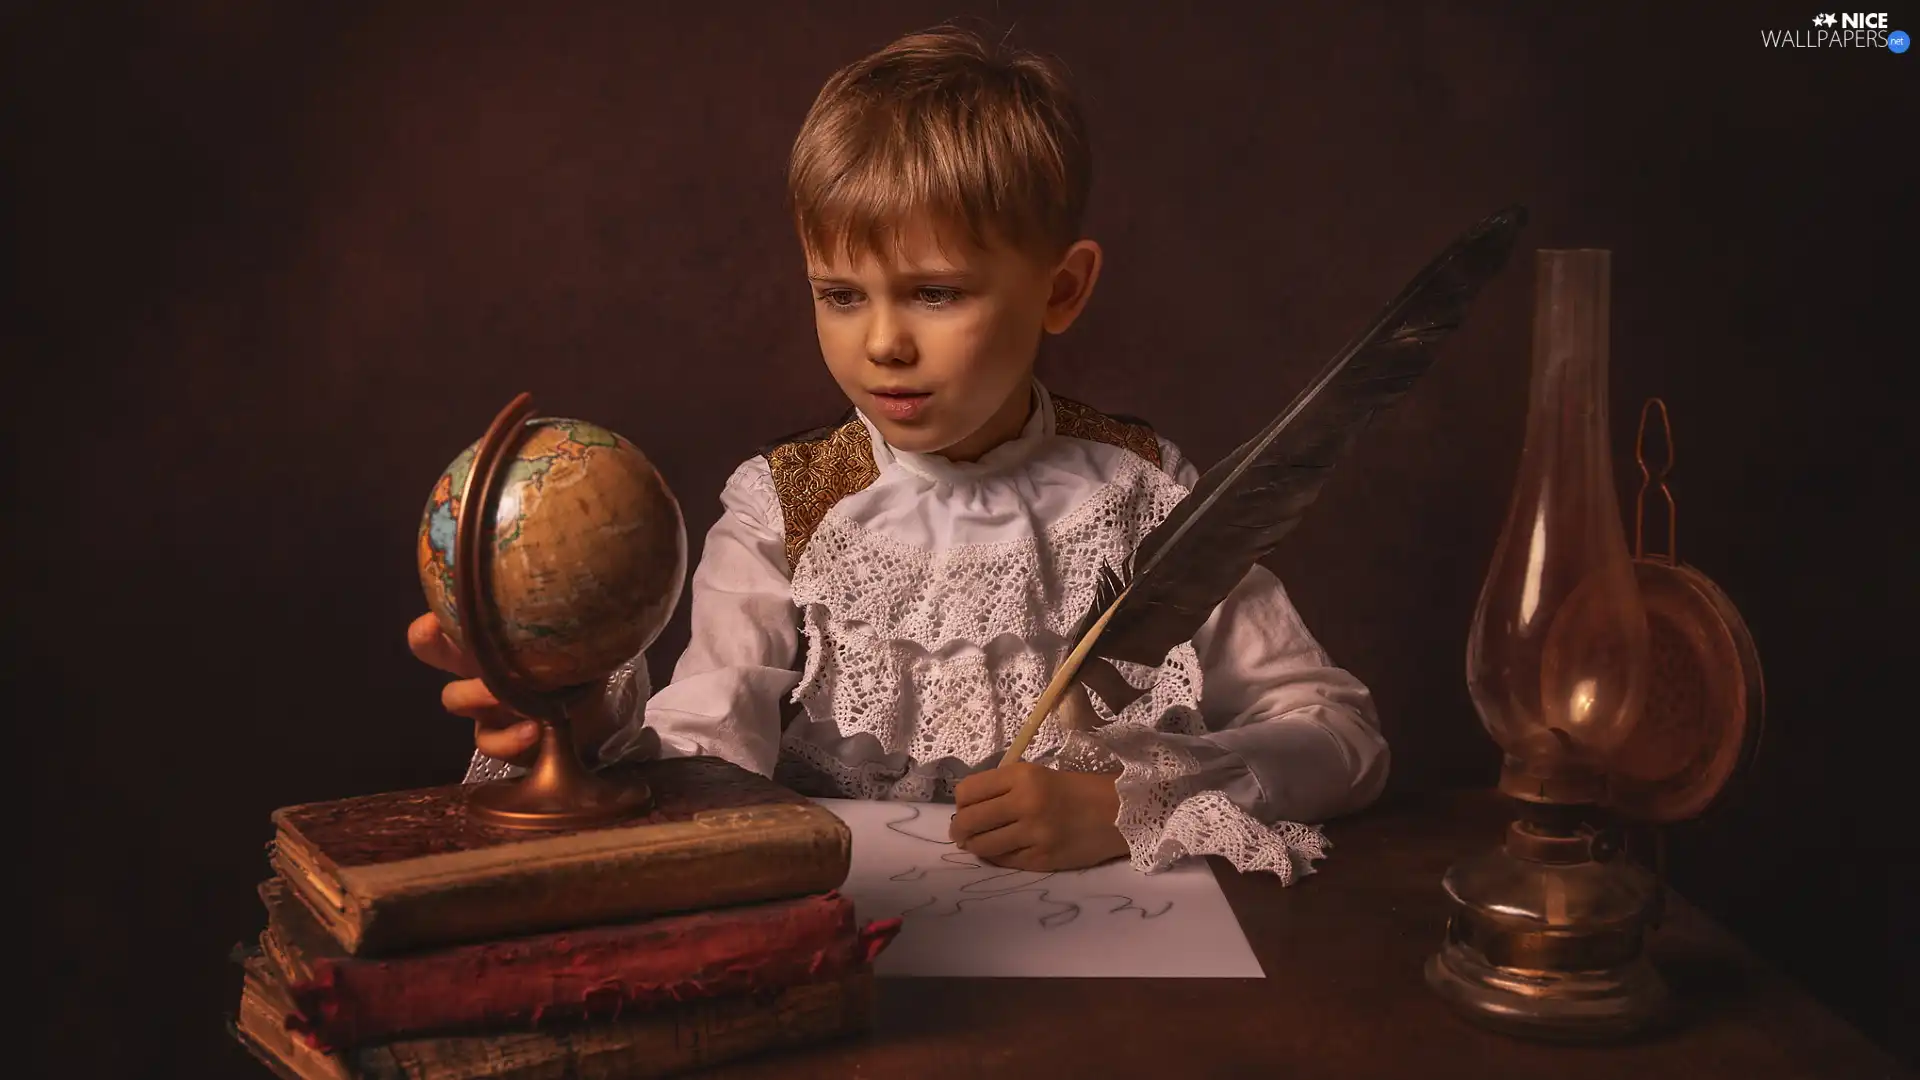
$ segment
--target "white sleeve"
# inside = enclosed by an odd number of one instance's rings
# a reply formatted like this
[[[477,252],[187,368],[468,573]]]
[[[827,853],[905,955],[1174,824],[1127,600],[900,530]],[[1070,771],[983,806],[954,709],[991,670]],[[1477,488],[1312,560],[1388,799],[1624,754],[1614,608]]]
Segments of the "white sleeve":
[[[1306,628],[1276,575],[1256,564],[1192,639],[1203,673],[1202,711],[1210,731],[1204,741],[1229,752],[1235,760],[1216,772],[1233,801],[1264,822],[1281,819],[1316,822],[1362,809],[1380,797],[1391,760],[1369,689],[1350,673],[1336,666]],[[1159,439],[1164,470],[1189,491],[1198,483],[1199,471],[1170,441]]]
[[[1193,637],[1192,646],[1202,672],[1200,706],[1205,734],[1105,729],[1108,738],[1094,737],[1124,766],[1115,786],[1121,802],[1118,821],[1138,870],[1158,871],[1183,855],[1214,854],[1225,856],[1242,872],[1269,870],[1289,881],[1325,852],[1315,824],[1365,807],[1381,794],[1390,759],[1369,691],[1356,677],[1334,665],[1305,627],[1275,575],[1255,565]],[[1194,488],[1199,472],[1169,443],[1161,439],[1162,467],[1185,488]]]
[[[755,457],[737,467],[722,492],[723,514],[710,529],[691,581],[690,642],[677,663],[670,684],[648,697],[643,686],[615,686],[613,700],[620,727],[601,752],[604,759],[657,753],[667,757],[711,755],[769,777],[777,762],[781,732],[781,703],[797,684],[798,633],[785,554],[782,515],[765,458]],[[644,673],[644,657],[632,667]]]
[[[1201,473],[1194,464],[1186,458],[1175,444],[1163,437],[1155,435],[1161,457],[1161,469],[1183,487],[1191,491],[1196,485]]]
[[[1391,761],[1370,692],[1354,675],[1334,665],[1311,635],[1290,602],[1280,581],[1264,567],[1255,566],[1193,639],[1204,675],[1202,709],[1210,733],[1202,738],[1234,756],[1252,784],[1234,784],[1228,795],[1264,823],[1282,819],[1316,823],[1365,808],[1381,795]]]

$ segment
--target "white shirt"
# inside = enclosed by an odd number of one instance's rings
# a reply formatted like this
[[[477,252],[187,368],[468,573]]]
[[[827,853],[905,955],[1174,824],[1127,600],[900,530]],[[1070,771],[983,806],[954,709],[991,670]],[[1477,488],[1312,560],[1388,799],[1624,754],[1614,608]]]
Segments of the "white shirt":
[[[716,756],[813,794],[863,798],[949,799],[954,781],[996,764],[1072,642],[1071,633],[1092,606],[1100,568],[1121,569],[1135,546],[1196,483],[1199,471],[1162,438],[1160,468],[1121,447],[1056,434],[1052,398],[1036,381],[1034,410],[1021,434],[970,464],[893,449],[863,414],[879,477],[828,510],[789,575],[780,506],[765,457],[747,459],[730,476],[691,583],[691,638],[669,685],[649,695],[642,657],[615,678],[613,702],[626,722],[601,755]],[[1025,755],[1045,765],[1118,771],[1119,826],[1139,870],[1158,870],[1185,854],[1222,854],[1243,871],[1269,870],[1289,879],[1325,853],[1315,822],[1362,808],[1380,795],[1390,761],[1368,690],[1330,660],[1305,628],[1274,574],[1256,566],[1194,636],[1157,668],[1115,664],[1144,694],[1098,727],[1082,731],[1055,710]],[[801,708],[783,727],[785,703]]]

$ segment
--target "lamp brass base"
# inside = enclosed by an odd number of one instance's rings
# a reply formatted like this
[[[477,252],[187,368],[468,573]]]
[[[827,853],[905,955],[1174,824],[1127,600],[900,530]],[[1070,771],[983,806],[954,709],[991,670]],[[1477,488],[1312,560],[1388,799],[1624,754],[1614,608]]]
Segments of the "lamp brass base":
[[[1427,985],[1466,1019],[1509,1035],[1545,1041],[1614,1042],[1649,1033],[1671,1019],[1671,995],[1646,954],[1646,933],[1659,917],[1659,887],[1652,874],[1620,853],[1615,833],[1589,824],[1583,808],[1523,803],[1523,818],[1511,824],[1505,847],[1457,862],[1443,880],[1454,907],[1441,950],[1427,961]]]
[[[1644,955],[1616,967],[1599,971],[1537,971],[1494,965],[1475,949],[1451,938],[1428,960],[1425,973],[1428,985],[1462,1016],[1482,1026],[1511,1036],[1541,1041],[1578,1042],[1611,1042],[1629,1039],[1658,1029],[1671,1016],[1671,999],[1664,982]]]
[[[586,769],[573,747],[569,736],[553,723],[546,723],[539,758],[524,777],[491,781],[475,787],[468,795],[467,814],[488,825],[527,830],[567,830],[609,824],[646,813],[654,805],[650,789],[641,781],[615,783]]]

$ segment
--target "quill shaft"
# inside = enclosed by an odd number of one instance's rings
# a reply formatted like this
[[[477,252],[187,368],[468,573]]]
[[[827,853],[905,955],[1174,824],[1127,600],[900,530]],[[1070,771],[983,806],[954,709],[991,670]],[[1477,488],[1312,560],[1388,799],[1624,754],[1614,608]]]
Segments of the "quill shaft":
[[[1056,672],[998,765],[1003,768],[1019,760],[1042,724],[1064,695],[1112,616],[1120,607],[1130,589],[1122,592],[1085,634]]]

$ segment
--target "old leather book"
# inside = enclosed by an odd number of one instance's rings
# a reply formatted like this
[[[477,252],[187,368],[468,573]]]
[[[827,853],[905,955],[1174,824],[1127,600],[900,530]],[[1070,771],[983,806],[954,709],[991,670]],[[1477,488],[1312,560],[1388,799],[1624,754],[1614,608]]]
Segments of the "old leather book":
[[[487,826],[464,813],[469,787],[459,784],[285,807],[275,811],[271,863],[348,954],[371,956],[689,911],[827,892],[843,884],[850,865],[851,833],[834,814],[767,778],[715,758],[683,758],[615,765],[608,776],[637,776],[651,786],[656,804],[646,816],[610,825],[549,834]]]
[[[732,996],[687,1002],[612,1020],[529,1031],[504,1031],[493,1034],[402,1040],[331,1053],[309,1046],[281,1023],[292,1005],[285,986],[263,955],[243,960],[246,972],[238,1009],[230,1029],[234,1037],[283,1080],[646,1080],[674,1075],[759,1053],[802,1046],[866,1030],[872,1022],[872,974],[868,972],[799,984],[769,995]]]
[[[533,1027],[647,1011],[683,1001],[753,993],[769,994],[803,982],[842,977],[867,969],[900,928],[898,918],[858,926],[850,899],[831,893],[407,954],[388,959],[349,957],[277,878],[259,886],[269,917],[260,939],[261,953],[271,961],[292,1003],[286,1026],[319,1049],[340,1049],[422,1035]]]

